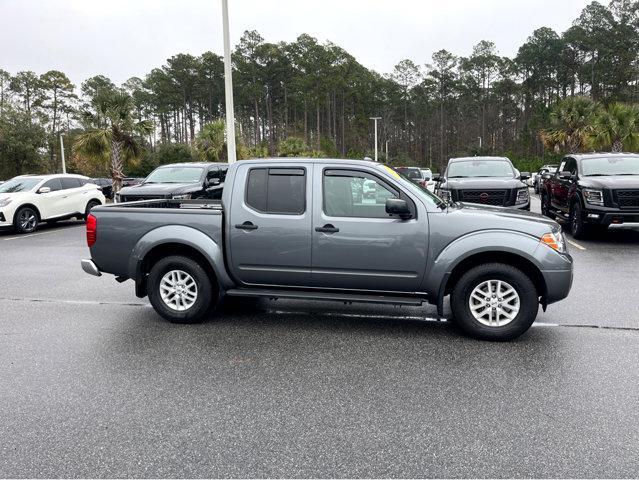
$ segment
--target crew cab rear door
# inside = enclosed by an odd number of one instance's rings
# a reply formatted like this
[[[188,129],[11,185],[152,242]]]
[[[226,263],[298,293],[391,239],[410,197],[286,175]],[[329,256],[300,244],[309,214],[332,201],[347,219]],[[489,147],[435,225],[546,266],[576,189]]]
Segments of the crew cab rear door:
[[[339,167],[332,164],[318,164],[314,168],[313,238],[312,271],[314,286],[325,288],[404,292],[417,292],[427,265],[428,239],[428,219],[425,210],[417,219],[418,211],[417,204],[398,187],[372,170],[354,167]],[[385,210],[386,199],[390,197],[406,199],[414,211],[413,218],[406,220],[389,216]]]
[[[311,281],[311,197],[312,164],[275,162],[271,166],[267,163],[248,163],[239,165],[235,175],[227,234],[230,244],[230,266],[235,277],[244,284],[258,285],[309,286]]]

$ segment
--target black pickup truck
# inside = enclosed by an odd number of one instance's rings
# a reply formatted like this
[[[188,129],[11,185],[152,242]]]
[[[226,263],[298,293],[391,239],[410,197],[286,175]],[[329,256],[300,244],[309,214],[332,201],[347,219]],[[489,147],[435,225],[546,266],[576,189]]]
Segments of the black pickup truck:
[[[563,158],[557,170],[544,181],[541,193],[541,203],[542,213],[549,217],[567,220],[574,238],[583,238],[594,229],[605,229],[612,224],[639,223],[639,155],[623,153],[592,153],[590,154],[569,155]]]

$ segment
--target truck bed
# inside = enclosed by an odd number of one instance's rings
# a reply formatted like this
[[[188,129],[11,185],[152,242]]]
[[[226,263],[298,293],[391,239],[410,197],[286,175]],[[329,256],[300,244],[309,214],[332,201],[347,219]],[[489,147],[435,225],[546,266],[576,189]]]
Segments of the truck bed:
[[[222,234],[223,216],[221,201],[207,199],[177,200],[158,199],[124,203],[118,203],[95,207],[90,213],[97,219],[97,239],[92,251],[93,260],[101,271],[120,276],[130,277],[134,274],[130,256],[136,255],[134,249],[138,246],[143,238],[161,234],[165,242],[173,239],[177,244],[185,239],[176,233],[174,239],[171,232],[178,226],[183,233],[183,226],[197,231],[193,233],[206,235],[219,245],[223,244]],[[112,255],[113,251],[126,252],[126,255]]]

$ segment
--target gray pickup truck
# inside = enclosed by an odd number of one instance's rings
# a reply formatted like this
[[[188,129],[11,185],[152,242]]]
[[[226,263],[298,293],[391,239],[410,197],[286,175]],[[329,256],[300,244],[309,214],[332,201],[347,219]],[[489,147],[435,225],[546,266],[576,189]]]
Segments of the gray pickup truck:
[[[567,297],[572,284],[572,261],[558,223],[538,215],[512,209],[456,203],[450,205],[382,164],[355,160],[299,159],[269,159],[236,162],[229,168],[221,200],[151,200],[95,207],[87,220],[87,239],[92,259],[82,260],[82,270],[93,275],[114,274],[118,281],[134,280],[137,297],[148,296],[158,314],[173,322],[194,323],[214,315],[222,299],[231,296],[325,300],[409,305],[434,304],[442,317],[444,298],[450,294],[454,321],[464,333],[481,339],[508,340],[523,334],[535,320],[539,308]],[[373,188],[375,195],[364,195],[364,185],[367,193]]]

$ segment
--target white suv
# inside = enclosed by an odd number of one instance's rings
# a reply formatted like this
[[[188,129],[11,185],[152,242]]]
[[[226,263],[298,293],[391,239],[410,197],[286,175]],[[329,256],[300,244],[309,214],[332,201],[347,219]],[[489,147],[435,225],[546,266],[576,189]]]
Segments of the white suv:
[[[27,175],[19,176],[7,181],[0,185],[0,228],[7,227],[12,227],[19,233],[26,233],[33,232],[41,221],[53,222],[74,217],[84,219],[92,207],[105,203],[105,198],[98,186],[91,182],[89,178],[77,175],[58,174],[60,175]]]

